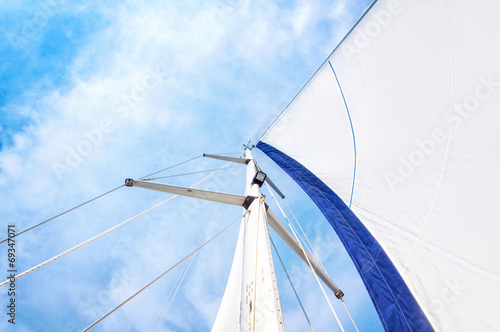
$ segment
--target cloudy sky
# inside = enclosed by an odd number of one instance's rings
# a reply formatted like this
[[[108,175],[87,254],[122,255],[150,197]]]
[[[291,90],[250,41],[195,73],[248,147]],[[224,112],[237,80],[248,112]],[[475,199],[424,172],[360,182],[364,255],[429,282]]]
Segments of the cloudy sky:
[[[0,2],[0,208],[2,215],[2,239],[7,236],[7,225],[14,224],[18,232],[122,184],[125,177],[137,178],[205,153],[242,153],[244,143],[256,141],[319,66],[369,5],[370,0],[297,1],[251,1],[241,0],[195,1],[104,1],[94,4],[61,0]],[[16,281],[17,316],[14,330],[3,312],[0,330],[31,331],[80,331],[191,252],[218,205],[178,197],[109,234]],[[123,188],[17,238],[17,270],[23,271],[58,254],[167,199],[170,195],[133,188]],[[214,321],[229,272],[238,230],[235,226],[197,254],[171,306],[156,331],[208,331]],[[258,150],[253,156],[281,188],[336,283],[347,294],[345,299],[362,331],[382,331],[375,312],[355,270],[330,226],[303,193]],[[143,331],[150,330],[181,270],[180,266],[96,327],[95,331]],[[273,236],[316,331],[334,331],[337,325],[312,275],[277,236]],[[275,265],[287,331],[305,331],[309,329],[276,256]],[[199,187],[239,193],[243,190],[244,170],[230,167],[207,180]],[[205,241],[241,216],[241,208],[220,206],[206,234]],[[161,174],[162,176],[220,168],[224,162],[200,158]],[[211,173],[202,173],[161,180],[169,183],[192,185]],[[331,297],[347,331],[354,330],[340,303]],[[9,300],[5,286],[0,295],[4,310]],[[0,267],[7,273],[6,243]],[[279,210],[270,203],[278,216]]]

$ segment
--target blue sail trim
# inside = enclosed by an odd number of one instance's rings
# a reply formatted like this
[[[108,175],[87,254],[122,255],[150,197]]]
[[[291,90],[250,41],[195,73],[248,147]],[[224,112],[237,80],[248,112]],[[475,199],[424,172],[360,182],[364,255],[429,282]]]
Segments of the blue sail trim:
[[[335,230],[355,265],[373,302],[385,331],[409,331],[420,332],[435,331],[399,273],[381,246],[357,217],[332,189],[306,168],[295,160],[272,146],[260,141],[256,146],[261,150],[283,169],[311,198],[320,209]]]

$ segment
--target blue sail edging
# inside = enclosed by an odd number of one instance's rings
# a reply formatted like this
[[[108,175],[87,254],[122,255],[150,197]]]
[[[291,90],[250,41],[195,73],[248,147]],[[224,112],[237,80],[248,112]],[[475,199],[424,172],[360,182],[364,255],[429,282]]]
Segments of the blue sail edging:
[[[381,246],[363,224],[335,192],[305,167],[295,160],[277,149],[259,140],[256,147],[260,149],[285,171],[311,198],[320,209],[336,232],[354,263],[366,287],[385,330],[390,332],[401,331],[429,332],[434,330],[421,308],[398,271]]]

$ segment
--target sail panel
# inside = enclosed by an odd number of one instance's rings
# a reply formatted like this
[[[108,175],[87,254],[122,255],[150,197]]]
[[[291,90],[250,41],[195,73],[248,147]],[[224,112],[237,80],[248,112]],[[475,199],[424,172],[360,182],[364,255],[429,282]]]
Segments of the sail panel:
[[[500,31],[497,15],[500,10],[500,1],[482,0],[472,3],[466,0],[442,1],[379,0],[348,35],[263,137],[261,141],[294,160],[318,178],[348,206],[352,197],[351,209],[383,249],[435,329],[442,331],[491,330],[500,324],[500,313],[496,302],[500,295],[500,266],[493,264],[500,249],[497,238],[500,233],[500,211],[498,207],[500,179],[496,172],[500,167],[500,84],[500,44],[496,42]]]
[[[244,238],[245,220],[243,219],[240,224],[240,228],[237,243],[229,276],[225,291],[214,323],[211,330],[213,332],[240,331],[241,291],[241,285],[243,265],[243,246]]]

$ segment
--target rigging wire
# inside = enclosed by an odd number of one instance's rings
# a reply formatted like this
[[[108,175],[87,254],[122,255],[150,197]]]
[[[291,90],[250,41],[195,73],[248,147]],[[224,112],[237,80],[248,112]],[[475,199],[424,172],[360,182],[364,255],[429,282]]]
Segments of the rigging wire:
[[[271,243],[283,268],[286,275],[295,295],[304,314],[307,321],[312,332],[314,332],[312,325],[299,297],[297,292],[289,275],[285,266],[281,258],[277,249],[271,236],[270,237]]]
[[[350,311],[348,309],[346,304],[343,299],[342,297],[341,300],[345,308],[345,309],[349,316],[353,324],[356,329],[357,332],[359,332],[359,330],[352,316],[351,315]]]
[[[179,195],[175,195],[162,202],[150,208],[127,220],[99,234],[88,240],[81,243],[73,248],[69,249],[62,253],[25,271],[17,275],[16,280],[27,274],[32,272],[37,269],[65,255],[87,244],[120,227],[146,213],[160,206],[174,198]],[[220,168],[219,170],[215,171],[200,181],[195,184],[191,186],[191,188],[203,182],[209,178],[223,168],[231,163],[231,161]],[[0,288],[1,287],[10,282],[10,278],[0,284]]]
[[[304,244],[307,250],[310,254],[315,256],[323,270],[326,271],[326,269],[323,264],[319,256],[315,250],[314,248],[302,227],[300,223],[293,212],[286,199],[287,198],[283,198],[289,210],[294,218],[294,219],[298,225],[307,242],[304,240],[293,224],[288,219],[290,227],[294,229],[297,233],[297,234],[300,239]],[[265,182],[267,190],[271,192],[271,189],[269,185]]]
[[[302,227],[300,223],[293,212],[286,199],[285,198],[284,200],[288,208],[296,222],[299,226],[301,230],[309,244],[316,257],[316,258],[319,262],[322,268],[326,271],[326,270],[321,260],[318,255],[314,249]],[[358,328],[350,312],[347,307],[346,303],[345,303],[343,298],[340,298],[344,306],[346,311],[350,318],[357,332],[359,332]]]
[[[218,155],[239,155],[243,153],[239,152],[227,152],[225,153],[213,153],[211,154]]]
[[[181,260],[152,281],[135,293],[113,309],[82,331],[84,332],[88,331],[99,323],[122,306],[139,294],[165,275],[183,262],[219,236],[233,226],[239,221],[246,216],[247,212],[244,215],[235,221],[220,232],[202,245]]]
[[[121,185],[113,189],[95,197],[70,209],[63,212],[57,215],[37,224],[26,229],[14,235],[13,237],[16,237],[24,233],[42,225],[50,221],[66,214],[93,201],[104,196],[113,192],[123,187],[125,185]],[[8,240],[8,238],[5,239],[1,241],[0,240],[0,244]]]
[[[308,243],[311,250],[315,257],[318,261],[323,270],[326,271],[326,269],[323,264],[322,261],[317,253],[314,248],[306,234],[302,227],[300,223],[293,212],[286,199],[284,199],[285,203],[286,204],[294,219],[298,225],[301,231]]]
[[[144,179],[149,177],[152,175],[157,174],[159,173],[167,170],[181,165],[199,158],[203,156],[202,155],[198,155],[198,156],[192,158],[174,165],[155,172],[147,175],[140,178],[138,179],[140,180],[144,180]]]
[[[141,181],[151,181],[160,179],[176,177],[180,176],[196,174],[208,172],[217,170],[219,169],[210,169],[208,170],[198,171],[186,173],[172,175],[160,177],[152,178],[148,178]],[[225,167],[224,170],[234,168],[238,168],[245,167],[245,165],[239,165],[237,166]]]
[[[184,266],[167,298],[162,307],[153,325],[150,330],[150,332],[154,329],[159,318],[162,317],[158,325],[160,327],[170,307],[173,302],[178,291],[183,283],[184,279],[188,272],[195,255],[193,255],[186,263]],[[205,235],[209,227],[213,221],[218,210],[222,203],[218,203],[211,216],[209,220],[197,242],[194,248],[195,249],[199,246]],[[224,192],[228,192],[227,191],[233,182],[236,175],[239,170],[240,169],[236,169],[231,179]],[[164,313],[163,312],[167,303],[168,303],[171,296],[172,296],[172,299],[169,304]],[[224,169],[232,168],[228,167]],[[173,291],[174,292],[173,296],[172,295]]]
[[[318,277],[316,272],[313,268],[311,263],[308,257],[308,255],[304,255],[307,261],[307,263],[311,269],[318,284],[336,320],[342,332],[346,332],[345,331],[327,295]],[[301,249],[304,253],[306,252],[294,229],[292,226],[290,221],[284,212],[274,194],[271,190],[270,192],[271,194],[279,208],[284,217],[287,221],[296,240],[299,244]]]
[[[108,191],[93,198],[72,208],[39,223],[26,229],[15,234],[12,238],[16,237],[22,234],[40,226],[48,222],[64,215],[91,202],[96,200],[113,192],[125,186],[121,185]],[[141,178],[145,178],[150,176],[178,166],[201,157],[202,155],[198,156],[190,159],[174,165],[168,167],[156,172],[152,173]],[[0,244],[7,241],[10,238],[6,238],[2,240],[1,239]]]
[[[16,280],[31,272],[69,253],[93,241],[114,230],[152,210],[158,207],[176,197],[178,195],[175,195],[160,203],[150,208],[127,220],[85,241],[67,250],[62,253],[51,258],[21,273],[16,276]],[[10,282],[10,278],[0,284],[0,288],[1,287]]]

